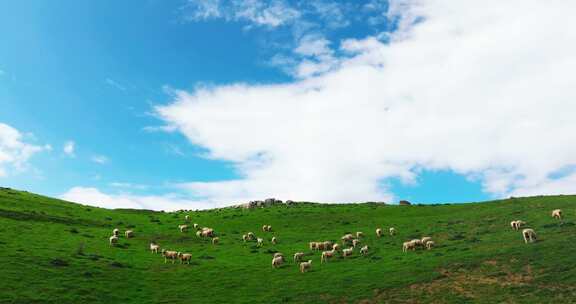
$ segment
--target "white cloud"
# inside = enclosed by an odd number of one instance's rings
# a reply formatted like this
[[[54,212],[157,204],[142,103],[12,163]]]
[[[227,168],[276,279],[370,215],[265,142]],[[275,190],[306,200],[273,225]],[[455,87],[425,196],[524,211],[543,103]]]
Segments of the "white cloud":
[[[149,188],[147,185],[143,185],[125,182],[114,182],[109,184],[110,186],[118,188],[134,189],[137,190],[145,190]]]
[[[69,201],[94,206],[112,209],[121,208],[158,210],[172,211],[182,209],[204,209],[213,208],[213,205],[200,201],[189,200],[181,198],[174,194],[140,196],[127,193],[113,194],[108,194],[100,191],[99,189],[90,187],[73,187],[65,193],[60,196],[60,198]]]
[[[68,141],[64,143],[63,147],[63,151],[67,156],[71,157],[75,157],[75,153],[76,145],[74,141]]]
[[[109,158],[107,156],[101,155],[94,155],[91,160],[96,163],[101,164],[105,164],[109,162]]]
[[[0,177],[4,177],[12,173],[26,170],[29,166],[28,161],[33,155],[43,151],[48,151],[52,148],[48,145],[44,146],[43,147],[26,142],[23,134],[16,129],[4,123],[0,123]]]
[[[420,169],[447,169],[479,180],[487,190],[496,195],[548,192],[561,193],[572,191],[568,185],[575,177],[551,178],[553,173],[567,166],[576,164],[576,101],[575,81],[572,73],[576,68],[576,33],[567,29],[576,27],[576,20],[571,16],[576,4],[568,1],[539,2],[530,0],[490,1],[434,1],[395,1],[389,14],[396,15],[399,30],[390,37],[389,43],[380,42],[378,35],[364,39],[344,41],[340,50],[350,55],[337,58],[337,66],[318,76],[283,84],[269,85],[237,84],[198,89],[193,92],[178,91],[170,103],[156,108],[159,117],[172,128],[176,128],[193,143],[209,149],[210,157],[233,162],[242,178],[238,180],[202,183],[186,183],[179,186],[211,201],[222,203],[273,196],[280,198],[340,202],[391,199],[394,195],[380,185],[382,180],[398,177],[408,180]]]
[[[122,91],[126,91],[126,87],[122,85],[116,81],[112,79],[108,78],[106,78],[105,81],[106,84],[114,88]]]

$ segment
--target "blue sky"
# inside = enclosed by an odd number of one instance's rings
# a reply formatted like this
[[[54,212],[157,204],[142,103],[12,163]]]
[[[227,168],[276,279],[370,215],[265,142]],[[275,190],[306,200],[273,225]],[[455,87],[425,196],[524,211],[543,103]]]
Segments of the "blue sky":
[[[439,10],[447,1],[361,1],[183,1],[29,1],[0,3],[0,124],[0,181],[2,185],[101,206],[170,209],[186,206],[204,208],[271,196],[279,198],[336,202],[407,199],[418,202],[467,202],[513,195],[570,193],[576,161],[570,141],[576,128],[566,115],[573,109],[573,87],[564,76],[574,64],[573,37],[554,28],[519,29],[510,17],[517,8],[511,4],[493,10],[478,8],[478,14],[467,16],[473,3],[450,6],[452,11]],[[534,30],[547,33],[546,39],[533,46]],[[565,11],[566,7],[550,5],[550,15]],[[544,104],[553,97],[554,109]]]

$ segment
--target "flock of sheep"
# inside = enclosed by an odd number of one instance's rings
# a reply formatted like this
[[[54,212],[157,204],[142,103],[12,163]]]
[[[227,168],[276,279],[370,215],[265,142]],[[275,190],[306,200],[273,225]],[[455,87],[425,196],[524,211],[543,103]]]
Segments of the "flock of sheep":
[[[322,263],[326,263],[339,254],[342,258],[350,257],[356,248],[360,247],[361,240],[364,236],[363,232],[358,231],[354,234],[347,234],[341,237],[342,247],[337,243],[330,241],[317,241],[309,242],[309,249],[312,251],[317,251],[321,252],[320,259]],[[174,264],[176,260],[180,260],[181,265],[185,263],[190,264],[192,256],[190,253],[186,253],[170,250],[161,249],[159,245],[153,242],[150,245],[150,251],[157,254],[161,253],[166,264],[169,259]],[[402,251],[407,252],[410,250],[425,249],[430,250],[435,246],[435,242],[428,235],[419,239],[414,239],[404,242],[402,246]],[[196,223],[192,226],[197,230],[196,235],[202,238],[211,238],[211,243],[215,245],[219,243],[219,238],[215,236],[214,229],[206,227],[201,228]],[[300,272],[304,273],[311,269],[312,265],[312,260],[304,261],[305,252],[296,252],[293,256],[293,260],[299,267]],[[257,247],[263,246],[264,242],[263,238],[256,237],[253,232],[248,232],[241,237],[243,242],[255,241]],[[525,243],[533,243],[536,239],[536,234],[533,229],[527,228],[522,230],[522,233]],[[277,251],[272,258],[272,267],[277,268],[286,262],[283,254]],[[118,242],[119,238],[119,230],[116,228],[109,240],[111,246],[115,246]],[[510,223],[512,229],[517,231],[527,223],[519,219]],[[556,209],[552,211],[552,217],[556,219],[562,219],[562,209]],[[368,245],[364,245],[359,249],[359,253],[364,256],[368,254],[369,249]],[[189,228],[189,224],[183,224],[178,226],[179,232],[186,232]],[[262,232],[272,232],[272,225],[262,225]],[[134,236],[133,230],[126,230],[124,234],[127,239]],[[377,238],[383,237],[383,229],[377,228],[375,231]],[[397,232],[392,226],[389,230],[389,236],[395,236]],[[274,235],[270,241],[273,244],[277,244],[277,239]],[[185,221],[190,223],[190,215],[185,215]]]

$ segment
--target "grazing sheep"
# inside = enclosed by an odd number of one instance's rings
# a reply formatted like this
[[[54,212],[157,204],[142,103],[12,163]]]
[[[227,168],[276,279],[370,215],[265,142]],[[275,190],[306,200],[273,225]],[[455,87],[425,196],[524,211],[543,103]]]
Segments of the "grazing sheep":
[[[110,237],[109,240],[111,246],[115,246],[118,242],[119,239],[118,236],[114,235]]]
[[[317,244],[317,242],[309,242],[309,249],[312,250],[316,250],[318,249]]]
[[[560,209],[556,209],[552,211],[552,217],[556,219],[561,219],[562,217],[562,210]]]
[[[427,250],[431,250],[435,245],[435,242],[433,241],[430,241],[426,242],[426,248]]]
[[[413,243],[414,243],[414,247],[416,248],[424,246],[423,245],[423,244],[421,239],[414,239],[410,241]]]
[[[249,239],[248,235],[246,234],[245,233],[242,237],[243,242],[247,242]]]
[[[262,247],[263,245],[263,239],[261,238],[257,238],[257,247]]]
[[[381,228],[377,228],[376,231],[376,233],[377,237],[381,238],[380,237],[382,236],[383,232]]]
[[[162,250],[162,255],[163,255],[165,259],[165,263],[167,263],[167,260],[170,259],[171,259],[173,264],[178,257],[178,252],[174,251],[164,250]]]
[[[181,264],[184,264],[184,262],[187,262],[187,264],[190,264],[191,259],[192,255],[188,253],[180,253],[179,251],[178,255]]]
[[[212,240],[212,244],[215,245],[219,243],[219,238],[217,237],[213,237]]]
[[[525,222],[521,220],[516,220],[515,223],[515,230],[519,230],[522,226],[526,225],[526,222]]]
[[[274,253],[273,257],[275,258],[280,257],[284,258],[284,257],[283,253],[279,252],[275,252],[277,253]]]
[[[512,221],[511,220],[510,225],[513,230],[518,230],[517,223],[517,221]]]
[[[186,232],[188,229],[188,225],[179,225],[178,227],[181,233],[182,232]]]
[[[272,259],[272,266],[273,268],[277,268],[283,264],[284,260],[283,256],[277,256]]]
[[[421,245],[425,246],[427,242],[432,241],[432,238],[430,237],[424,237],[419,241],[421,241]]]
[[[335,251],[333,250],[329,251],[323,251],[321,257],[321,263],[328,262],[328,259],[332,258],[335,254]]]
[[[262,229],[264,233],[265,232],[271,232],[272,230],[272,226],[270,225],[263,225]]]
[[[356,248],[360,242],[361,241],[357,239],[353,239],[355,240],[352,240],[352,244],[353,248]]]
[[[201,230],[201,236],[204,237],[214,237],[214,230],[211,228],[206,228],[206,227]]]
[[[295,263],[298,262],[300,262],[304,256],[304,253],[302,252],[298,252],[294,254],[293,258]]]
[[[395,228],[391,227],[390,229],[389,227],[389,232],[390,236],[394,236],[396,233],[397,232]]]
[[[367,245],[363,246],[360,250],[360,254],[364,255],[368,254],[369,247],[367,246],[369,245]]]
[[[194,229],[198,229],[199,228],[199,224],[195,223],[193,225]]]
[[[351,234],[347,234],[343,236],[342,236],[341,240],[343,245],[345,245],[349,242],[351,242],[354,238],[355,237]]]
[[[158,253],[158,252],[160,248],[160,246],[159,245],[154,243],[150,243],[150,251],[153,253]]]
[[[247,234],[248,240],[253,240],[255,239],[255,235],[251,232],[248,232]]]
[[[125,231],[125,236],[126,238],[130,238],[134,236],[134,234],[133,230],[129,230]]]
[[[312,260],[308,260],[307,262],[301,262],[300,265],[300,272],[302,273],[306,272],[311,268]]]
[[[354,247],[349,247],[351,248],[343,249],[342,252],[342,256],[345,257],[351,256],[353,252]]]
[[[524,229],[522,232],[523,237],[526,243],[530,242],[530,243],[534,242],[537,238],[535,231],[532,229]]]
[[[316,246],[317,250],[325,250],[325,246],[324,242],[316,242]]]
[[[272,237],[271,242],[272,244],[276,245],[277,243],[277,238],[276,237]]]
[[[412,241],[407,241],[403,243],[402,251],[405,252],[407,252],[409,250],[415,250],[416,246],[414,242]]]
[[[188,222],[190,221],[190,216],[189,215],[185,215],[185,221]]]
[[[334,251],[339,251],[340,249],[340,245],[338,244],[333,244],[332,249]]]
[[[364,236],[363,232],[359,232],[361,231],[357,232],[356,233],[356,238],[359,238],[357,239],[364,237]]]
[[[115,228],[113,231],[113,236],[119,236],[119,229]]]
[[[325,250],[332,250],[333,248],[333,243],[330,241],[325,241],[324,243],[323,241],[323,246]]]

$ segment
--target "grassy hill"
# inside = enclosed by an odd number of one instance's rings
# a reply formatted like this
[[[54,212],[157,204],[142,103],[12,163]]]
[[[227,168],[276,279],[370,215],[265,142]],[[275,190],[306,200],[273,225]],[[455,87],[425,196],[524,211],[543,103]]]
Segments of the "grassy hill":
[[[454,205],[390,206],[375,204],[357,204],[335,205],[303,204],[251,210],[233,209],[169,213],[135,210],[110,210],[84,206],[20,191],[0,189],[0,303],[328,303],[576,303],[576,257],[575,196],[536,197]],[[356,252],[352,258],[334,260],[327,264],[320,265],[320,255],[307,250],[309,240],[338,240],[344,233],[357,231],[365,232],[364,243],[370,245],[371,253],[364,258]],[[148,243],[154,239],[164,248],[193,253],[192,265],[165,264],[162,257],[149,252]],[[190,214],[193,223],[215,228],[222,242],[214,246],[208,240],[197,238],[193,232],[179,233],[177,226],[183,223],[185,214]],[[431,235],[437,243],[436,249],[404,253],[400,249],[403,241]],[[539,242],[525,245],[520,232],[511,230],[509,222],[515,219],[525,220],[538,234]],[[310,272],[301,275],[290,257],[296,251],[308,252],[314,264]],[[109,247],[108,240],[114,227],[135,230],[135,238],[128,240],[122,237],[118,247]],[[267,240],[262,248],[241,241],[241,235],[250,231]],[[279,269],[271,269],[271,257],[277,250],[288,256],[288,263]],[[398,236],[375,238],[375,228],[397,227]],[[550,218],[550,211],[557,208],[564,209],[565,219],[561,221]],[[272,224],[274,233],[261,233],[262,224]],[[269,241],[273,234],[280,240],[274,247]]]

